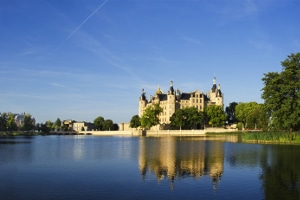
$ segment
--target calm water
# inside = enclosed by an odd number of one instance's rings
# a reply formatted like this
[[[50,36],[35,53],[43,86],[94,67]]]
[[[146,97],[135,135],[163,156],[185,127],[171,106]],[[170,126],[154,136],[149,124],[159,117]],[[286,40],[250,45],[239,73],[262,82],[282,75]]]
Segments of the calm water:
[[[85,199],[252,199],[300,199],[300,146],[247,144],[214,140],[204,140],[199,137],[190,138],[170,137],[108,137],[86,136],[39,136],[31,137],[0,138],[0,199]]]

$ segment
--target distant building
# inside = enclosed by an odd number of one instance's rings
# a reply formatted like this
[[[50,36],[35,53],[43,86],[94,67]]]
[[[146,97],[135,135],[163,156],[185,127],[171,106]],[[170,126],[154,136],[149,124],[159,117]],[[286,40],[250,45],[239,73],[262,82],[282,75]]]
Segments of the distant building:
[[[72,130],[79,132],[80,131],[89,131],[94,129],[95,128],[93,123],[90,123],[82,121],[83,122],[73,122],[72,126]]]
[[[71,119],[66,119],[68,120],[63,120],[62,126],[64,131],[69,131],[73,129],[73,124],[75,121]]]
[[[163,111],[159,116],[160,124],[170,124],[170,118],[176,110],[190,107],[194,107],[198,109],[198,111],[203,111],[207,106],[214,105],[223,106],[224,96],[220,88],[220,84],[216,85],[216,78],[214,77],[213,81],[213,85],[209,92],[210,93],[204,93],[197,90],[193,92],[188,93],[182,92],[178,89],[175,91],[173,87],[173,81],[170,82],[170,90],[166,93],[162,92],[159,86],[154,96],[150,96],[149,100],[147,99],[143,88],[142,93],[139,99],[139,116],[142,117],[144,111],[148,106],[152,106],[154,104],[159,104]]]
[[[24,125],[24,121],[25,119],[26,113],[21,113],[23,114],[14,114],[15,124],[16,122],[17,127],[20,127]],[[31,120],[32,118],[32,123],[35,127],[36,120],[35,122],[35,118],[32,117]]]

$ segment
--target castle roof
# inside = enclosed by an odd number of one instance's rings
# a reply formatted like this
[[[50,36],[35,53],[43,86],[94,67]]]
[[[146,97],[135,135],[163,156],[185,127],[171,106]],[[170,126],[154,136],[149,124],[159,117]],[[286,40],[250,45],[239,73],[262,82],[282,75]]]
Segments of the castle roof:
[[[180,99],[185,100],[189,100],[191,96],[191,93],[181,93],[180,98]]]
[[[165,94],[157,94],[158,97],[160,101],[164,101],[167,100],[167,95]]]

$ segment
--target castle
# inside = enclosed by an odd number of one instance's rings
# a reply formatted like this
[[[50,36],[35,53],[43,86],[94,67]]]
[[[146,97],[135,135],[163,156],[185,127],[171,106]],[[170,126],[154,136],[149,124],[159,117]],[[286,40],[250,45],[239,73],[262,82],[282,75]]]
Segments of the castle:
[[[159,86],[154,96],[150,96],[149,100],[146,98],[144,89],[143,88],[142,93],[139,99],[139,116],[142,117],[144,111],[148,106],[152,106],[154,104],[159,104],[163,111],[160,113],[159,118],[160,124],[170,124],[170,119],[173,114],[178,109],[182,109],[190,107],[196,107],[199,111],[203,111],[207,106],[214,105],[223,106],[223,101],[224,96],[220,88],[220,84],[216,85],[216,76],[213,80],[213,85],[209,92],[210,93],[204,93],[197,90],[195,92],[187,93],[182,92],[178,89],[175,91],[173,87],[173,81],[170,82],[170,89],[166,94],[162,92]]]

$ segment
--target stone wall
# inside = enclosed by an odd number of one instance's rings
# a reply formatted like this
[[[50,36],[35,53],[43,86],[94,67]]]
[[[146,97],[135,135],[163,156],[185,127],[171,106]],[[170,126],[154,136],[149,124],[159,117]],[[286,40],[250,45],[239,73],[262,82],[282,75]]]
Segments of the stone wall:
[[[209,132],[221,133],[224,132],[232,132],[237,131],[237,129],[233,129],[215,128],[206,128],[208,129],[198,130],[138,130],[118,131],[80,131],[79,133],[87,135],[87,134],[103,136],[115,136],[119,135],[128,136],[204,136]]]

